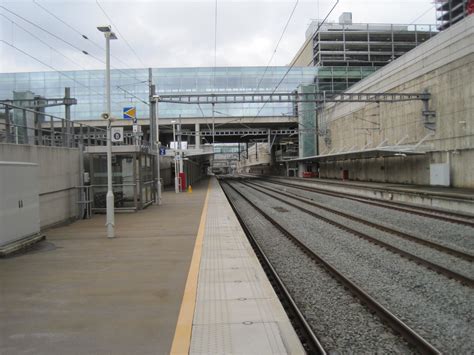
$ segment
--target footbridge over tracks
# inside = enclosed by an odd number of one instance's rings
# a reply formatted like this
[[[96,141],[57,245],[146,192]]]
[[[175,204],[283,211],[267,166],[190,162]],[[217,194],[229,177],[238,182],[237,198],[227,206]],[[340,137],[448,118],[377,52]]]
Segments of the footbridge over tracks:
[[[206,137],[212,137],[212,143],[219,142],[251,141],[255,139],[268,138],[269,143],[282,136],[290,137],[300,134],[310,134],[315,135],[318,131],[315,118],[318,111],[327,103],[392,103],[408,101],[421,101],[424,107],[420,114],[426,118],[434,114],[429,109],[430,94],[426,92],[418,93],[347,93],[325,92],[305,92],[304,88],[293,92],[284,92],[259,94],[251,93],[227,94],[194,94],[182,93],[163,95],[156,95],[150,98],[150,112],[154,119],[146,118],[137,119],[136,124],[141,127],[142,134],[152,136],[155,131],[154,127],[157,123],[161,134],[166,135],[172,135],[173,124],[179,126],[181,136],[201,137],[210,143]],[[159,108],[160,103],[198,106],[202,114],[202,117],[161,117]],[[216,105],[220,107],[235,104],[248,104],[259,108],[257,113],[253,115],[228,115],[215,109]],[[281,112],[277,115],[259,115],[267,104],[285,106],[288,112]],[[117,119],[112,122],[113,126],[125,127],[126,131],[131,129],[134,123],[130,120]],[[79,121],[75,120],[75,124],[79,126],[83,123],[87,123],[97,127],[106,126],[106,120],[91,120]],[[206,115],[200,105],[212,106],[211,115]],[[310,124],[303,122],[302,116],[310,116]],[[53,124],[59,125],[60,121]]]
[[[251,116],[213,117],[186,117],[178,118],[160,117],[158,121],[160,132],[160,139],[162,142],[171,141],[173,128],[173,124],[177,125],[181,124],[182,132],[182,136],[186,136],[194,137],[198,134],[210,142],[214,132],[214,136],[216,137],[218,142],[235,142],[241,137],[243,142],[258,138],[268,137],[269,131],[272,136],[282,136],[297,135],[298,115],[281,115],[279,116],[264,116],[256,118]],[[125,134],[132,134],[133,122],[128,120],[117,119],[112,122],[112,126],[117,127],[124,127]],[[76,128],[83,124],[105,128],[107,122],[103,120],[75,120],[73,124]],[[137,123],[145,137],[150,134],[150,122],[149,118],[137,119]],[[55,129],[61,129],[61,122],[53,122]],[[214,122],[214,130],[212,129]]]

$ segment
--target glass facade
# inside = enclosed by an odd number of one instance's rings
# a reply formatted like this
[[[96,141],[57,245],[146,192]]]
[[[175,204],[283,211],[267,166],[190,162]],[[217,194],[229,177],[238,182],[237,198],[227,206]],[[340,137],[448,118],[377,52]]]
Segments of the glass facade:
[[[198,68],[153,68],[153,80],[158,94],[191,93],[221,93],[256,92],[265,93],[272,92],[287,71],[288,67],[251,67],[225,67],[211,68],[202,67]],[[0,99],[13,99],[13,91],[31,91],[38,95],[50,98],[64,97],[64,87],[71,87],[71,96],[78,100],[78,104],[73,106],[71,112],[74,120],[100,119],[100,114],[105,111],[106,102],[105,95],[105,71],[101,70],[79,71],[11,73],[0,73]],[[136,106],[138,118],[148,118],[148,106],[143,102],[148,102],[148,69],[112,69],[111,74],[112,115],[121,119],[123,107]],[[212,114],[210,105],[192,105],[161,103],[159,107],[159,117],[210,117]],[[279,86],[277,92],[292,92],[301,84],[313,83],[318,71],[317,67],[293,67]],[[215,116],[254,116],[261,109],[262,104],[216,104],[215,109]],[[266,104],[259,116],[272,116],[289,115],[292,111],[291,104],[287,103]],[[63,107],[54,107],[46,109],[48,113],[64,117]]]

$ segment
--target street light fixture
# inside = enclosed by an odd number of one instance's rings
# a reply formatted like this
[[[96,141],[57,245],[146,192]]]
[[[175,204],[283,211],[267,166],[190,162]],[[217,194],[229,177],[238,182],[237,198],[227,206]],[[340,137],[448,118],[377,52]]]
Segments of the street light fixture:
[[[106,40],[106,86],[107,112],[107,118],[108,122],[107,127],[107,184],[106,207],[106,215],[107,237],[110,238],[114,238],[115,236],[114,198],[112,183],[112,155],[111,132],[111,107],[110,74],[110,40],[114,40],[118,38],[111,30],[111,26],[98,26],[97,29],[101,32],[103,32]]]

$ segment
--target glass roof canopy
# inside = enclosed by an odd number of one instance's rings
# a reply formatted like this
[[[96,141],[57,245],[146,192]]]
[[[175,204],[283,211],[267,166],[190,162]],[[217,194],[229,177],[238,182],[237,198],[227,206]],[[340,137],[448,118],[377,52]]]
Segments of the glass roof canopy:
[[[229,93],[272,92],[288,70],[288,67],[200,67],[198,68],[153,68],[152,72],[157,94],[188,93]],[[64,87],[70,87],[72,97],[77,98],[78,104],[71,108],[72,117],[76,120],[100,119],[100,114],[105,111],[105,70],[82,70],[78,71],[7,73],[0,73],[0,99],[13,99],[13,91],[31,91],[35,94],[50,98],[64,97]],[[148,69],[111,69],[111,80],[112,115],[121,119],[123,107],[136,106],[138,118],[148,118],[148,97],[149,93],[148,82]],[[159,108],[159,117],[210,117],[212,114],[210,105],[191,105],[160,103]],[[278,87],[279,92],[292,92],[301,84],[313,83],[318,72],[317,67],[293,67]],[[262,104],[227,104],[215,106],[215,116],[255,116]],[[274,103],[265,105],[259,116],[279,116],[292,114],[291,103]],[[47,113],[64,116],[63,107],[47,108]]]

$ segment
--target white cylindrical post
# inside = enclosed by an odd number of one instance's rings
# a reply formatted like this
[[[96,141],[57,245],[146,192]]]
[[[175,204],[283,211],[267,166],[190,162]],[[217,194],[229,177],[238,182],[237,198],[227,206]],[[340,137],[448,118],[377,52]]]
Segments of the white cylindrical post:
[[[112,181],[112,154],[111,131],[111,103],[110,80],[110,32],[105,32],[106,42],[106,88],[107,110],[108,117],[107,130],[107,187],[108,189],[106,197],[106,214],[107,237],[110,238],[114,238],[115,236],[114,200]]]

